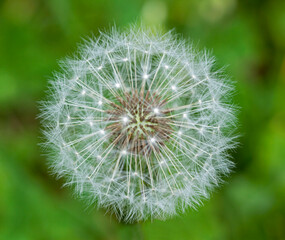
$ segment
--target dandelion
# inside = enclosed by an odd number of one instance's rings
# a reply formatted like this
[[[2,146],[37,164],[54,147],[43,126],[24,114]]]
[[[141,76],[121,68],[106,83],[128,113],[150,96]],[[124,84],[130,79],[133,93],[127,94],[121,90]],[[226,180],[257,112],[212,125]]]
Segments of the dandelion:
[[[88,199],[94,204],[116,214],[119,219],[128,222],[134,222],[157,218],[162,219],[184,212],[187,208],[198,206],[203,198],[207,198],[212,189],[220,183],[223,175],[228,174],[232,165],[228,155],[228,150],[234,147],[234,136],[230,134],[233,127],[234,118],[232,106],[226,102],[232,89],[219,72],[213,70],[214,60],[205,53],[197,52],[170,32],[164,34],[144,29],[132,29],[121,33],[114,29],[110,34],[102,33],[99,38],[89,40],[81,47],[77,57],[62,61],[62,73],[56,73],[51,83],[48,100],[42,103],[42,115],[46,144],[50,150],[50,164],[54,172],[65,179],[67,185],[72,185],[78,195]]]

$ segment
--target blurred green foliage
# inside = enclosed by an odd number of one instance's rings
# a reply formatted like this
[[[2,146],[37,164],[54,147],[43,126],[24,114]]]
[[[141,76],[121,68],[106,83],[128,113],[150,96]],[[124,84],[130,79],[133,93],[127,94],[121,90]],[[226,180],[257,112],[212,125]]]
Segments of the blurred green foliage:
[[[163,1],[121,0],[3,0],[0,3],[0,239],[16,240],[41,239],[129,239],[141,235],[146,239],[280,239],[285,239],[285,54],[285,0],[169,0]],[[197,211],[191,210],[186,214],[167,221],[157,221],[143,223],[137,234],[130,230],[135,226],[126,226],[117,222],[101,210],[86,207],[82,202],[73,197],[70,189],[62,189],[62,182],[49,174],[45,159],[42,155],[37,144],[40,140],[37,101],[43,98],[48,79],[54,70],[58,70],[57,60],[73,52],[83,36],[98,35],[100,29],[107,29],[115,23],[119,28],[141,20],[148,25],[159,25],[165,29],[175,28],[177,32],[192,40],[197,47],[210,49],[217,59],[217,66],[227,65],[225,71],[236,83],[237,93],[234,97],[236,102],[240,107],[238,131],[242,133],[240,145],[233,154],[233,159],[236,164],[235,172],[226,179],[227,183],[213,193],[211,199],[206,201]]]

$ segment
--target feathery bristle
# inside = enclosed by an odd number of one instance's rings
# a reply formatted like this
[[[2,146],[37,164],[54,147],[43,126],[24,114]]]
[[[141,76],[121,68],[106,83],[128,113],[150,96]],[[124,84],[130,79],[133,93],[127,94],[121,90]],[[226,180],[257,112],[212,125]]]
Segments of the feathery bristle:
[[[214,60],[203,53],[196,52],[184,42],[178,39],[169,32],[165,34],[155,33],[149,30],[133,28],[120,34],[116,29],[109,34],[101,33],[100,38],[88,40],[80,49],[79,56],[62,62],[63,74],[56,73],[51,83],[49,99],[42,104],[42,116],[47,145],[51,150],[51,168],[61,177],[65,177],[68,185],[72,185],[80,196],[88,197],[90,202],[107,209],[125,221],[132,222],[156,218],[162,219],[183,211],[189,206],[194,207],[201,202],[202,198],[208,197],[209,191],[221,181],[221,176],[230,172],[231,165],[227,151],[236,145],[231,131],[234,121],[232,106],[226,103],[227,98],[232,89],[222,75],[212,70]]]

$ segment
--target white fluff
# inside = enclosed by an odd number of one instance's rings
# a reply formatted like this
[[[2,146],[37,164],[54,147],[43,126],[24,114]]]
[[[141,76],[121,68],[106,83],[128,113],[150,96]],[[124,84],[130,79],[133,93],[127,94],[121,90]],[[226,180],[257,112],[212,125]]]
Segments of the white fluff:
[[[197,52],[170,32],[164,34],[142,28],[132,28],[125,32],[119,32],[115,29],[109,34],[101,33],[100,37],[86,41],[80,48],[78,56],[62,61],[62,73],[56,73],[51,83],[48,100],[42,103],[42,114],[46,144],[49,149],[50,165],[55,173],[64,178],[67,184],[75,187],[76,193],[97,206],[108,210],[124,221],[132,222],[156,218],[163,219],[185,211],[189,206],[194,207],[201,203],[201,199],[208,197],[210,190],[221,182],[221,176],[228,173],[233,164],[229,160],[227,150],[234,147],[234,137],[231,133],[234,125],[233,107],[226,101],[232,89],[219,72],[213,71],[213,59],[203,52]],[[123,97],[125,92],[140,88],[145,82],[146,90],[150,90],[151,94],[155,93],[167,100],[166,108],[173,110],[170,114],[162,115],[160,108],[154,108],[152,113],[171,120],[172,132],[163,147],[156,137],[150,137],[150,144],[157,144],[161,151],[149,156],[135,155],[112,142],[112,137],[106,127],[112,123],[107,112],[111,102],[117,103],[116,95]],[[122,115],[122,124],[129,124],[130,118]]]

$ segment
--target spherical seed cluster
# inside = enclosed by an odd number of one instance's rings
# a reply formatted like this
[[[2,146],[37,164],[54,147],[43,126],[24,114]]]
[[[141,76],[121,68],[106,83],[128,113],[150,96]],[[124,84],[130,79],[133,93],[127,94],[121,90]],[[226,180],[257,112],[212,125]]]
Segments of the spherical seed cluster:
[[[42,116],[47,144],[51,150],[51,165],[55,173],[66,179],[67,183],[74,186],[77,193],[81,196],[87,197],[91,202],[116,214],[119,219],[131,222],[156,218],[162,219],[183,211],[189,206],[193,207],[200,203],[202,198],[207,197],[210,190],[221,181],[221,176],[228,173],[232,164],[228,159],[227,150],[234,146],[233,137],[230,132],[234,117],[230,106],[225,101],[231,89],[223,78],[213,70],[213,60],[205,54],[196,52],[184,42],[179,40],[170,33],[162,34],[143,29],[134,29],[121,33],[114,30],[109,34],[103,34],[95,40],[90,40],[80,48],[78,57],[62,61],[63,74],[56,74],[51,82],[49,99],[42,104]]]

